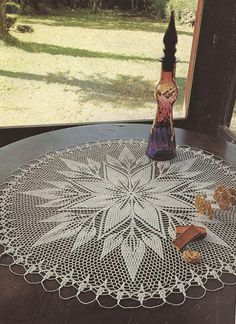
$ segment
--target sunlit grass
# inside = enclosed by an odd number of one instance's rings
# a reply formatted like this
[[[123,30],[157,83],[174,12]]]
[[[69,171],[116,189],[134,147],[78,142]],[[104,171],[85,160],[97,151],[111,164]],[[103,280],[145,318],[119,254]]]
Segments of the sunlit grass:
[[[133,17],[124,17],[120,14],[102,12],[96,15],[84,11],[68,15],[68,12],[56,16],[35,17],[19,17],[17,22],[30,24],[35,32],[22,34],[15,31],[10,32],[14,38],[10,47],[0,43],[0,100],[1,125],[40,124],[110,120],[147,119],[152,119],[155,113],[155,101],[153,97],[153,92],[160,73],[160,64],[156,59],[162,55],[163,45],[162,41],[166,23],[145,18]],[[178,114],[182,105],[191,44],[191,29],[187,28],[179,34],[178,52],[177,56],[181,58],[182,63],[177,64],[177,82],[180,89],[179,98],[175,106]]]

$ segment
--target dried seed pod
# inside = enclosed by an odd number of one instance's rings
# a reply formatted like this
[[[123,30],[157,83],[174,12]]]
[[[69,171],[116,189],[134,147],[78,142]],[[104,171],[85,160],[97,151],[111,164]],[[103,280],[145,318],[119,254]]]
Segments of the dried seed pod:
[[[230,195],[230,201],[232,205],[236,205],[236,188],[229,188],[228,191]]]
[[[194,204],[197,212],[202,215],[206,214],[209,218],[210,219],[214,218],[213,217],[213,209],[212,209],[210,201],[209,201],[201,196],[200,194],[197,194],[195,198],[195,200]]]
[[[193,264],[200,263],[201,261],[201,253],[197,251],[189,250],[184,250],[182,254],[182,258],[185,262]]]
[[[213,197],[221,210],[225,210],[229,209],[232,205],[236,204],[236,189],[234,188],[226,188],[225,186],[221,185],[220,184],[213,192]]]

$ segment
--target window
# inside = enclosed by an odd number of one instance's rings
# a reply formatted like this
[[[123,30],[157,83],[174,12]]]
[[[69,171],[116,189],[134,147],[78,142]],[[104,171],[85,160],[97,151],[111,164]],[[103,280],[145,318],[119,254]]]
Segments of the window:
[[[145,37],[130,38],[133,30],[140,30],[140,17],[126,17],[114,21],[112,14],[102,16],[96,21],[92,15],[84,14],[78,20],[72,17],[62,16],[50,16],[38,18],[33,17],[19,18],[19,23],[30,22],[35,31],[31,34],[23,34],[17,33],[18,38],[22,39],[21,48],[16,48],[1,46],[0,57],[0,92],[1,126],[26,125],[35,124],[39,125],[50,124],[55,126],[36,128],[28,128],[24,132],[25,136],[57,128],[66,127],[66,123],[71,122],[76,125],[85,121],[89,122],[103,120],[100,113],[97,109],[98,103],[96,99],[106,101],[105,110],[107,114],[106,120],[137,120],[139,117],[141,122],[151,122],[155,112],[155,102],[150,93],[159,77],[160,64],[155,59],[162,54],[162,38],[156,47],[156,34],[157,30],[164,32],[167,24],[157,24],[150,27],[147,19],[143,26],[142,35],[151,34],[151,42],[147,42]],[[195,28],[190,67],[185,63],[185,72],[181,71],[181,63],[177,64],[177,77],[188,72],[188,81],[186,89],[178,98],[184,98],[185,108],[175,120],[175,126],[206,132],[216,133],[219,127],[225,129],[231,125],[231,130],[234,129],[235,114],[233,108],[235,104],[236,64],[236,23],[235,19],[236,5],[235,0],[228,0],[226,4],[220,0],[199,0]],[[119,33],[120,27],[126,34],[126,44],[134,42],[136,47],[130,47],[129,52],[124,53],[122,48],[123,42],[119,42]],[[69,31],[77,31],[71,38],[65,37],[63,47],[58,36],[64,25]],[[130,113],[129,118],[125,117],[119,110],[125,96],[129,99]],[[108,113],[114,98],[117,100],[116,114],[114,118]],[[108,31],[112,26],[112,34],[115,38],[115,51],[112,51]],[[77,42],[75,37],[83,27],[83,39],[85,46]],[[82,119],[81,102],[87,105],[87,119]],[[56,29],[57,33],[50,35],[45,34],[44,26],[49,26],[51,31]],[[67,111],[70,120],[60,118],[60,112]],[[183,56],[180,49],[181,40],[179,40],[177,56],[183,61]],[[98,56],[103,64],[98,67],[93,60]],[[82,65],[87,67],[85,76],[80,73]],[[112,77],[108,77],[106,73],[112,66],[113,72]],[[103,37],[97,42],[98,35],[97,31],[102,31]],[[138,77],[141,72],[148,75],[147,79]],[[50,71],[50,65],[55,64],[57,71]],[[35,88],[35,92],[28,91],[28,84]],[[50,64],[45,65],[46,56],[50,57]],[[71,109],[73,100],[76,107],[73,113]],[[26,117],[20,124],[21,113]],[[40,59],[35,59],[34,53],[39,54]],[[138,115],[140,111],[145,112],[145,116]],[[38,120],[30,121],[31,115]],[[187,27],[191,34],[193,27]],[[59,60],[66,53],[64,61]],[[193,36],[182,33],[187,38]],[[72,99],[67,95],[71,91]],[[82,101],[77,100],[82,94]],[[13,130],[20,135],[20,130]],[[179,35],[182,27],[178,27]],[[92,75],[96,67],[98,71]],[[29,71],[23,71],[26,66]],[[46,86],[46,92],[41,86]],[[42,112],[38,107],[44,107]],[[54,107],[60,107],[59,112]],[[9,96],[13,91],[14,97]],[[93,33],[88,34],[91,28]],[[16,66],[12,67],[13,60]],[[85,60],[90,60],[88,65]],[[47,95],[51,98],[48,102]],[[191,43],[188,47],[190,52]],[[158,46],[159,52],[155,51]],[[37,41],[32,38],[37,37]]]
[[[233,114],[230,127],[233,132],[236,132],[236,102],[234,106]]]
[[[137,16],[129,16],[125,13],[108,11],[92,14],[85,10],[61,12],[57,15],[28,15],[18,16],[17,24],[11,33],[20,43],[14,47],[1,46],[0,58],[0,73],[1,117],[0,126],[16,126],[75,123],[118,120],[145,120],[154,118],[156,107],[154,96],[154,90],[160,76],[161,64],[157,59],[163,55],[163,37],[169,21],[163,22],[164,8],[159,18],[148,18]],[[181,60],[177,65],[176,75],[179,94],[174,110],[174,117],[185,117],[183,106],[192,43],[194,18],[192,13],[179,8],[176,12],[176,22],[178,34],[177,57]],[[33,33],[21,33],[16,26],[26,24],[33,28]],[[193,0],[191,6],[197,8],[197,0]],[[195,41],[192,56],[194,58],[197,42]]]

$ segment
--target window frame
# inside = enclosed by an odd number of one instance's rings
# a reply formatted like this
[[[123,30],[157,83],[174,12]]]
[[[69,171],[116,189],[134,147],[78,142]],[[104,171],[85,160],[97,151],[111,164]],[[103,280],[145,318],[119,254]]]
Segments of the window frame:
[[[198,46],[192,82],[188,111],[186,119],[176,122],[175,124],[185,128],[200,132],[216,134],[223,134],[224,128],[230,136],[236,140],[236,136],[229,130],[230,122],[232,117],[235,100],[236,82],[236,4],[235,0],[228,0],[224,2],[220,0],[200,0],[202,9],[201,26],[200,26]]]

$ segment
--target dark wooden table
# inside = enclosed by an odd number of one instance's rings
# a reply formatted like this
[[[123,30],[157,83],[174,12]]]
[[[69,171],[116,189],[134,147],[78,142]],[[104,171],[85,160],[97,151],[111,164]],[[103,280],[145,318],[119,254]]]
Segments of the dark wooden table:
[[[171,324],[235,324],[235,313],[236,291],[235,286],[228,286],[214,293],[209,293],[203,298],[199,300],[187,300],[182,306],[175,306],[165,305],[159,308],[150,310],[142,308],[130,310],[120,308],[110,309],[102,308],[95,303],[88,305],[82,305],[75,299],[67,301],[61,300],[57,293],[46,293],[40,285],[30,285],[21,277],[12,274],[7,267],[0,267],[0,324],[103,324],[107,323],[118,324],[146,324],[150,323]],[[147,139],[150,125],[142,124],[100,124],[98,125],[82,126],[63,129],[30,137],[0,148],[0,182],[19,166],[44,154],[49,151],[86,142],[93,142],[99,140],[125,138],[134,138]],[[206,150],[218,155],[230,162],[236,168],[236,145],[216,138],[211,138],[201,134],[180,129],[176,129],[177,144],[188,145]],[[4,139],[0,139],[0,146]]]

